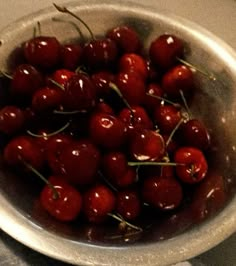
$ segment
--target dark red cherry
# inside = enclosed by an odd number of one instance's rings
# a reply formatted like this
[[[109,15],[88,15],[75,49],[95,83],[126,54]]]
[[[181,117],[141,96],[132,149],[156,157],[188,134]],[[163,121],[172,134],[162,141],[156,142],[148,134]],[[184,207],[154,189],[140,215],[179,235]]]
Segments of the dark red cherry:
[[[134,167],[128,166],[128,163],[127,158],[125,154],[121,152],[112,152],[105,154],[102,161],[103,169],[105,176],[112,184],[118,187],[126,187],[136,182],[137,178],[136,176],[136,172]]]
[[[9,165],[15,167],[17,166],[24,167],[24,162],[28,163],[30,165],[36,169],[38,169],[42,168],[44,160],[40,147],[32,137],[26,136],[18,136],[14,138],[13,138],[6,146],[4,150],[4,155],[3,153],[4,161]]]
[[[181,203],[183,196],[182,188],[181,185],[172,177],[155,176],[144,179],[143,187],[142,188],[143,200],[147,203],[161,210],[166,211],[176,209]]]
[[[115,75],[113,73],[103,70],[105,71],[100,71],[93,74],[91,77],[96,89],[97,94],[102,96],[110,92],[111,90],[110,85],[111,81],[113,83],[115,79]]]
[[[49,80],[48,83],[48,84],[51,88],[52,86],[57,88],[59,87],[50,80],[52,80],[58,84],[63,87],[65,87],[65,85],[67,82],[75,73],[69,70],[65,69],[59,69],[57,70],[51,75]]]
[[[100,223],[104,221],[108,216],[108,214],[112,212],[115,208],[116,203],[116,199],[114,194],[107,186],[100,184],[91,187],[88,191],[87,190],[83,196],[83,211],[87,220],[90,222],[95,223]]]
[[[207,129],[203,123],[200,120],[196,119],[191,119],[187,121],[188,122],[182,124],[180,129],[179,136],[180,134],[181,142],[186,146],[192,146],[200,149],[201,150],[205,150],[209,147],[210,143],[210,135]]]
[[[128,102],[131,105],[139,105],[144,101],[145,95],[145,84],[143,78],[142,78],[134,72],[130,72],[126,73],[119,73],[116,77],[115,83],[123,96]]]
[[[83,49],[83,61],[86,67],[90,69],[102,69],[110,67],[112,67],[115,63],[117,59],[118,51],[116,43],[112,40],[108,38],[104,38],[106,39],[99,39],[93,40],[86,44]]]
[[[92,108],[95,104],[96,97],[96,93],[94,85],[91,80],[88,76],[84,74],[79,73],[74,75],[70,78],[66,84],[64,94],[64,99],[63,104],[66,109],[73,110],[86,110]]]
[[[204,155],[199,149],[192,147],[180,147],[176,152],[174,156],[174,161],[178,164],[182,164],[176,166],[176,173],[179,179],[184,182],[192,184],[197,183],[204,179],[207,173],[208,169],[208,165],[206,159]]]
[[[100,152],[89,140],[82,139],[71,143],[61,151],[60,157],[59,159],[63,168],[64,175],[68,181],[74,184],[83,185],[91,184],[96,177],[96,173],[97,173],[100,161]]]
[[[180,122],[182,118],[182,116],[179,108],[176,107],[172,105],[161,105],[157,107],[154,112],[154,120],[156,121],[157,125],[160,130],[162,134],[170,134],[176,127]]]
[[[34,111],[39,112],[47,111],[51,111],[58,108],[60,104],[62,104],[63,95],[63,91],[59,88],[55,88],[43,87],[35,92],[33,95],[32,100],[32,107]]]
[[[62,152],[72,141],[72,137],[68,135],[62,134],[58,134],[48,138],[47,142],[46,151],[46,155],[49,166],[51,169],[54,175],[62,175],[64,171],[61,160],[60,161],[60,156]]]
[[[142,46],[141,43],[140,39],[136,31],[130,27],[126,26],[120,26],[114,28],[109,31],[108,32],[106,36],[116,42],[118,47],[122,53],[134,53],[139,52]]]
[[[158,133],[156,131],[145,129],[141,129],[134,132],[133,136],[130,140],[130,144],[129,148],[132,158],[138,161],[160,161],[163,157],[165,153],[165,145],[163,137]]]
[[[147,62],[148,77],[148,81],[151,82],[159,82],[163,74],[163,70],[162,70],[156,66],[149,60]]]
[[[43,78],[40,72],[35,68],[31,65],[27,64],[22,64],[17,67],[14,72],[13,75],[11,83],[11,91],[13,94],[20,95],[25,95],[29,96],[31,95],[38,89],[43,85]]]
[[[227,199],[227,194],[225,181],[223,177],[221,175],[211,172],[212,173],[208,173],[204,180],[201,182],[194,192],[193,199],[190,208],[192,214],[195,222],[199,222],[203,220],[205,218],[215,214],[223,207]]]
[[[118,118],[112,115],[105,113],[96,113],[94,114],[93,114],[90,120],[90,124],[89,129],[90,136],[93,142],[100,146],[105,148],[112,149],[118,148],[123,145],[126,139],[126,132],[127,130],[125,124]]]
[[[177,57],[183,57],[184,47],[182,40],[175,36],[170,34],[164,34],[155,39],[151,44],[149,50],[149,55],[152,62],[153,63],[158,66],[164,69],[168,69],[174,65],[177,61]]]
[[[138,194],[135,190],[127,189],[126,190],[120,191],[117,194],[117,200],[116,211],[126,220],[133,220],[137,218],[140,215],[141,211],[141,200]]]
[[[18,107],[9,105],[4,107],[0,110],[0,132],[2,132],[6,134],[12,134],[18,132],[23,126],[25,122],[25,119],[24,112],[19,108]]]
[[[148,72],[147,63],[145,59],[141,56],[137,54],[133,53],[126,53],[120,58],[119,63],[119,71],[124,73],[131,72],[135,72],[145,80],[146,80],[148,76]]]
[[[164,75],[162,79],[162,83],[161,84],[164,91],[169,97],[177,98],[180,97],[180,90],[186,95],[188,95],[193,92],[194,88],[195,88],[193,72],[192,71],[189,67],[182,65],[177,65],[172,68],[167,72]]]
[[[63,45],[61,49],[61,63],[63,68],[70,70],[74,70],[81,64],[82,58],[83,49],[80,44],[65,44],[67,45]]]
[[[160,107],[161,101],[162,96],[163,98],[164,93],[162,88],[156,83],[149,83],[146,90],[146,94],[144,100],[144,105],[148,111],[149,110],[152,113],[159,105]],[[155,97],[156,95],[156,99]],[[151,95],[153,96],[150,96]]]
[[[114,115],[114,112],[111,106],[103,101],[104,100],[100,100],[96,105],[95,109],[95,113],[104,113],[112,115]]]
[[[55,188],[53,189],[47,185],[44,188],[41,192],[40,197],[40,201],[44,209],[52,216],[58,220],[65,222],[72,221],[76,219],[80,213],[82,205],[82,198],[79,192],[74,187],[69,184],[63,179],[61,177],[53,176],[49,178],[50,184]]]
[[[39,36],[31,39],[25,43],[24,48],[24,54],[27,61],[31,64],[35,66],[39,67],[43,69],[49,69],[54,67],[59,63],[60,59],[61,50],[61,46],[59,42],[55,37],[43,36]]]
[[[131,114],[131,110],[127,108],[123,108],[119,114],[119,118],[125,123],[127,127],[129,132],[127,132],[131,135],[134,130],[142,128],[147,129],[151,129],[153,128],[153,124],[147,113],[143,107],[139,106],[132,106],[132,112]]]

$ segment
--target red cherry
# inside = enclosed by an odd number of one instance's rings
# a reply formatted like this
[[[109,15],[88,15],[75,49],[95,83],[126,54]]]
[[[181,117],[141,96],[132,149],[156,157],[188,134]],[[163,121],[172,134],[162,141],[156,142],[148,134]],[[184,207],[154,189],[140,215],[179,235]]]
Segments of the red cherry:
[[[208,165],[204,155],[199,149],[192,147],[180,147],[176,152],[174,156],[174,161],[178,164],[183,164],[181,165],[176,166],[176,172],[180,180],[186,183],[194,184],[199,182],[203,179],[204,179],[207,173],[208,169]]]
[[[50,185],[53,185],[57,193],[50,187],[47,184],[42,191],[40,197],[40,201],[44,209],[51,215],[55,218],[60,221],[66,222],[75,220],[78,216],[81,210],[82,202],[82,198],[79,192],[75,188],[68,184],[65,180],[60,177],[53,176],[49,178]]]
[[[127,130],[124,123],[118,118],[114,116],[104,113],[97,113],[93,114],[90,120],[90,124],[89,129],[91,139],[98,145],[105,148],[112,149],[118,148],[123,145],[126,139],[126,132]]]
[[[114,112],[111,106],[104,102],[105,101],[100,100],[96,105],[95,109],[95,113],[105,113],[110,115],[114,115]]]
[[[133,134],[133,138],[130,141],[130,153],[133,159],[140,161],[160,161],[163,157],[165,153],[165,145],[163,137],[155,131],[146,129],[140,129]]]
[[[117,204],[116,209],[119,214],[126,220],[133,220],[137,218],[140,215],[141,211],[141,201],[139,196],[137,192],[134,190],[128,189],[130,190],[127,190],[119,191],[117,195]]]
[[[15,106],[9,106],[11,105],[3,107],[0,111],[0,132],[2,132],[6,134],[12,134],[18,132],[23,127],[25,120],[24,112],[22,110]]]
[[[86,44],[83,49],[83,61],[86,67],[90,69],[102,69],[112,67],[117,59],[118,52],[116,44],[113,40],[107,38],[105,39],[99,39],[93,40]]]
[[[173,66],[176,62],[177,61],[177,57],[181,57],[183,56],[184,48],[182,40],[177,37],[173,35],[168,34],[164,34],[155,39],[151,44],[149,50],[149,55],[152,62],[156,65],[164,69],[168,69]]]
[[[82,58],[83,49],[82,49],[81,45],[77,44],[65,44],[67,45],[63,45],[61,49],[61,61],[63,68],[70,70],[74,70],[81,64]]]
[[[62,152],[72,141],[72,140],[71,136],[63,134],[58,134],[48,138],[46,148],[46,155],[48,163],[54,175],[62,175],[64,172],[60,158],[60,156]]]
[[[157,66],[153,65],[153,64],[149,59],[147,62],[148,77],[148,81],[151,82],[159,82],[161,77],[162,77],[163,73],[162,74],[163,70],[157,68]]]
[[[151,129],[153,128],[153,124],[151,120],[145,110],[145,109],[140,106],[132,106],[132,112],[131,114],[131,110],[127,108],[123,108],[120,113],[119,116],[119,117],[126,125],[128,129],[130,136],[134,130],[142,128],[147,129]]]
[[[119,26],[121,27],[116,27],[112,29],[107,33],[107,37],[115,41],[116,42],[118,47],[122,53],[135,53],[139,51],[142,45],[141,44],[140,38],[135,30],[127,26]]]
[[[159,98],[162,98],[164,94],[163,89],[156,83],[151,83],[147,86],[146,93],[144,100],[144,105],[148,111],[149,110],[152,114],[156,108],[161,105],[161,99]],[[153,97],[154,96],[157,96],[157,98]],[[152,96],[149,95],[154,95]]]
[[[100,160],[100,153],[98,149],[88,140],[79,139],[78,141],[69,143],[67,147],[64,148],[61,152],[59,160],[61,163],[66,179],[74,184],[83,185],[91,184],[94,180],[99,166]]]
[[[60,89],[55,89],[47,87],[43,87],[35,92],[33,95],[32,100],[32,106],[33,110],[37,112],[50,111],[59,107],[59,106],[62,102],[63,96],[63,91]]]
[[[60,69],[56,70],[51,76],[50,79],[51,79],[63,87],[65,87],[65,85],[70,78],[74,75],[75,75],[75,73],[69,70],[65,69]],[[49,79],[48,84],[51,88],[52,86],[58,88],[58,86],[52,83]]]
[[[119,71],[125,73],[130,72],[134,72],[141,76],[144,80],[146,80],[148,75],[147,63],[145,59],[141,56],[134,53],[126,53],[120,58],[119,63]]]
[[[83,209],[85,216],[89,222],[96,223],[100,223],[104,221],[108,216],[108,214],[112,212],[115,208],[116,200],[115,196],[111,190],[107,187],[105,185],[99,184],[94,186],[87,191],[85,193],[83,197]]]
[[[168,70],[170,71],[166,72],[162,79],[162,87],[166,94],[170,97],[171,97],[175,98],[180,97],[180,90],[187,95],[188,95],[192,92],[193,92],[195,86],[193,73],[190,68],[187,67],[183,65],[178,65]]]
[[[39,36],[34,38],[33,38],[25,43],[24,48],[24,54],[27,61],[31,64],[39,67],[45,69],[53,68],[54,67],[58,64],[60,60],[61,46],[57,39],[54,37],[43,36]]]
[[[130,72],[126,73],[119,73],[116,78],[115,83],[118,88],[123,96],[128,102],[131,105],[139,105],[144,101],[145,95],[145,84],[143,79],[134,72]]]
[[[144,201],[149,204],[161,210],[167,211],[168,210],[172,210],[176,208],[180,205],[181,202],[183,197],[182,188],[180,184],[173,178],[169,178],[161,176],[155,176],[147,178],[144,181],[142,190],[143,194]]]
[[[24,64],[17,66],[17,67],[14,72],[13,75],[11,83],[11,91],[13,94],[20,95],[31,95],[38,89],[43,85],[43,78],[40,72],[38,71],[32,66],[28,64]]]
[[[157,125],[160,130],[162,134],[169,134],[174,130],[178,123],[180,123],[180,122],[182,118],[181,114],[180,109],[172,105],[161,105],[155,109],[154,114],[154,120],[156,121]]]
[[[103,96],[103,95],[109,93],[111,90],[110,85],[111,81],[113,83],[115,79],[115,75],[108,71],[100,71],[95,73],[91,76],[91,77],[96,89],[97,94]]]
[[[28,163],[30,165],[36,169],[38,169],[42,168],[44,160],[43,155],[39,147],[34,140],[34,139],[28,136],[18,136],[14,138],[13,138],[6,146],[4,150],[4,160],[8,165],[13,166],[24,166],[24,162]]]
[[[83,74],[75,74],[70,78],[66,84],[64,94],[64,105],[66,109],[73,110],[81,110],[85,109],[86,110],[91,108],[95,105],[96,95],[95,88],[91,80],[87,75]]]
[[[135,168],[128,166],[128,162],[126,157],[124,153],[118,152],[111,152],[104,155],[104,156],[102,161],[104,173],[107,179],[114,185],[120,187],[126,187],[136,182],[137,179],[136,174]]]
[[[191,119],[181,125],[180,131],[179,133],[182,143],[186,146],[190,146],[190,145],[197,148],[201,150],[206,150],[210,145],[210,136],[205,126],[200,120],[196,119]]]

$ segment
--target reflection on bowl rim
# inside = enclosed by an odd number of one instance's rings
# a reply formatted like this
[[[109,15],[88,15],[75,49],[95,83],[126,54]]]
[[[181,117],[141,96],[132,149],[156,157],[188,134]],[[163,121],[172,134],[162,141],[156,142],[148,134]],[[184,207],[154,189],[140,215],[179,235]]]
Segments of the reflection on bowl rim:
[[[33,223],[27,216],[15,209],[10,204],[4,196],[0,194],[0,227],[7,233],[20,242],[44,254],[63,261],[75,264],[92,265],[162,265],[166,265],[179,262],[193,257],[211,248],[219,243],[236,231],[236,197],[230,202],[226,208],[215,217],[200,226],[194,228],[189,231],[171,239],[156,243],[141,245],[135,245],[131,247],[119,247],[95,246],[88,244],[77,242],[60,237],[45,230]],[[230,65],[230,71],[236,75],[236,56],[233,50],[229,46],[207,31],[195,24],[184,19],[163,12],[154,14],[152,8],[122,1],[117,4],[112,4],[112,1],[102,1],[102,3],[96,4],[96,0],[81,2],[80,8],[89,8],[91,7],[101,9],[103,5],[113,10],[119,9],[121,11],[130,9],[134,12],[144,12],[148,15],[153,15],[159,20],[187,32],[208,47],[212,47],[219,55],[220,60],[226,64]],[[9,32],[20,31],[24,31],[24,22],[31,23],[43,19],[56,13],[55,8],[48,8],[30,15],[14,23],[7,27],[2,31],[1,38],[8,35]],[[78,5],[78,1],[67,4],[72,9]],[[118,4],[123,3],[123,5]]]

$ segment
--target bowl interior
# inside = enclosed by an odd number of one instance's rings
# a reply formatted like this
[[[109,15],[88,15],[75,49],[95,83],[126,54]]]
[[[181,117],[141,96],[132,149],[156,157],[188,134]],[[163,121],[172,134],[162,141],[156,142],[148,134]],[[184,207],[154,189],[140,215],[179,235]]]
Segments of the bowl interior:
[[[194,116],[200,118],[206,125],[212,134],[213,144],[209,155],[210,159],[210,168],[224,179],[224,185],[227,192],[227,199],[221,209],[216,209],[216,213],[209,218],[196,225],[194,219],[181,210],[174,214],[169,214],[160,218],[158,215],[149,221],[153,224],[148,228],[146,233],[134,235],[126,239],[112,238],[115,232],[113,227],[102,226],[82,225],[78,222],[70,224],[62,224],[49,217],[35,200],[42,186],[39,181],[24,176],[20,176],[4,167],[1,162],[0,173],[0,198],[3,203],[0,209],[4,221],[0,221],[0,224],[5,231],[22,242],[46,254],[72,263],[97,264],[108,264],[109,260],[122,264],[132,265],[131,259],[136,257],[136,263],[142,264],[143,258],[147,259],[147,264],[151,265],[161,261],[165,264],[178,261],[198,254],[218,243],[235,230],[232,224],[235,219],[236,214],[234,193],[236,188],[236,172],[234,168],[236,164],[236,140],[235,105],[236,65],[235,56],[229,47],[206,31],[188,21],[183,20],[172,15],[152,10],[146,7],[129,4],[118,5],[103,1],[98,4],[94,1],[81,2],[80,6],[77,2],[67,6],[87,22],[95,35],[103,35],[109,29],[118,25],[128,25],[134,27],[143,39],[146,49],[155,37],[164,33],[171,33],[180,37],[186,42],[187,52],[187,60],[202,69],[214,74],[217,80],[211,80],[200,73],[196,73],[198,89],[191,105],[191,111]],[[58,13],[53,7],[27,17],[5,29],[1,35],[0,58],[0,69],[11,71],[18,58],[19,47],[25,41],[32,37],[33,28],[39,20],[43,35],[54,35],[62,42],[78,41],[78,31],[71,24],[64,22],[52,22],[53,17],[77,23],[72,17]],[[40,246],[39,242],[46,238],[50,244]],[[218,231],[211,231],[216,222],[220,222]],[[16,228],[21,229],[24,235],[20,236],[15,234]],[[124,255],[118,258],[113,251],[120,252]],[[191,236],[197,237],[195,244],[191,243]],[[4,88],[6,81],[1,81],[1,92]],[[126,254],[130,243],[133,250]],[[0,146],[4,146],[4,138],[1,138]],[[210,233],[206,237],[205,230],[208,229]],[[99,248],[102,249],[104,255],[99,254]],[[81,30],[87,35],[86,30],[81,26]],[[80,250],[84,255],[77,255]],[[202,244],[208,239],[208,244]],[[88,258],[88,252],[93,250]],[[109,246],[109,250],[103,248]]]

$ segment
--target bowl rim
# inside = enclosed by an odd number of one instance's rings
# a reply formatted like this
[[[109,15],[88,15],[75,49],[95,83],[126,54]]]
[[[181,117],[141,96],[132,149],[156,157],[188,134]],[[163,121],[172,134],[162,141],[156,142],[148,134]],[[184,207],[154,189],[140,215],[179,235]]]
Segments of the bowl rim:
[[[15,209],[7,200],[4,196],[0,194],[0,228],[12,237],[23,244],[43,254],[68,263],[87,265],[110,265],[114,263],[116,265],[167,265],[189,259],[202,253],[215,246],[227,238],[236,231],[236,197],[233,198],[224,209],[218,215],[207,222],[182,234],[167,240],[161,242],[127,247],[119,247],[95,246],[91,244],[79,243],[56,235],[48,231],[44,230],[39,226],[30,221],[27,216]],[[183,30],[189,30],[191,27],[191,34],[196,38],[209,47],[213,47],[218,54],[221,61],[231,66],[231,71],[236,75],[236,55],[234,50],[226,43],[211,33],[195,23],[162,10],[153,10],[152,6],[137,4],[123,0],[115,4],[111,1],[105,0],[98,4],[95,0],[88,1],[72,1],[65,5],[73,10],[95,8],[108,8],[116,10],[125,10],[132,9],[136,12],[140,12],[157,17],[158,19]],[[27,23],[31,24],[37,21],[57,13],[53,7],[49,7],[25,16],[1,30],[0,35],[2,39],[11,32],[22,31]]]

